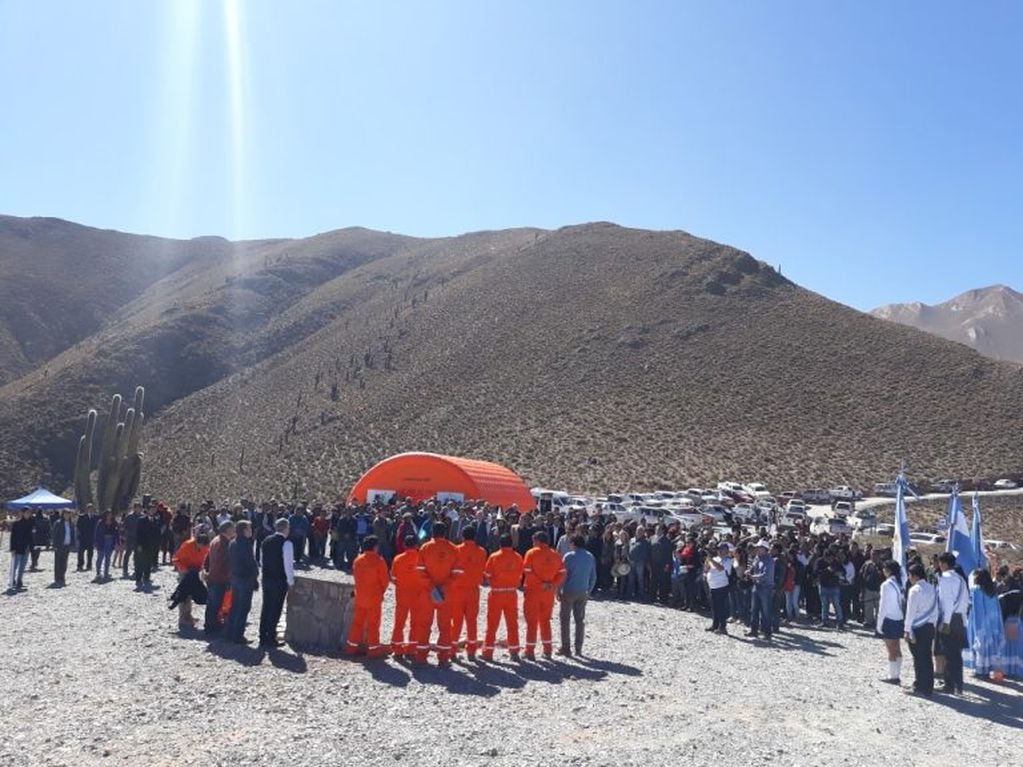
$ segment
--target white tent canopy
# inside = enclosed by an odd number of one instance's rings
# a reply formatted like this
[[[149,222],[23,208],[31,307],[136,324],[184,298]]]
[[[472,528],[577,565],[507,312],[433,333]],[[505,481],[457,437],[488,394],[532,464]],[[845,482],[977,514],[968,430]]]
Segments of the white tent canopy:
[[[74,502],[54,494],[45,488],[40,487],[27,495],[6,503],[7,509],[61,509],[74,507]]]

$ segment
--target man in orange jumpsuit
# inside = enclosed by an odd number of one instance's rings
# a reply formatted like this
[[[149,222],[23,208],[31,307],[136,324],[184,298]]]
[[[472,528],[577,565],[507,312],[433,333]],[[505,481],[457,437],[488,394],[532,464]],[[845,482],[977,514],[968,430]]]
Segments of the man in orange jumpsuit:
[[[551,629],[551,618],[557,590],[566,578],[566,570],[561,557],[556,551],[550,548],[546,532],[538,531],[532,536],[533,546],[526,554],[523,565],[524,581],[524,614],[526,621],[526,634],[525,657],[531,660],[535,659],[535,650],[538,627],[542,642],[544,658],[551,659],[553,651]]]
[[[452,573],[454,577],[451,588],[450,596],[452,619],[451,639],[454,657],[458,655],[460,637],[463,623],[465,624],[467,640],[466,646],[467,654],[470,660],[474,659],[477,651],[477,628],[479,609],[480,590],[487,558],[487,552],[475,542],[475,527],[466,527],[462,532],[463,542],[456,547],[456,558]]]
[[[519,658],[517,589],[522,579],[523,567],[523,558],[513,549],[511,534],[503,534],[500,538],[500,549],[488,558],[484,572],[490,586],[487,609],[487,629],[482,654],[484,660],[492,660],[496,639],[496,633],[502,617],[504,617],[508,636],[507,643],[509,652],[514,660]]]
[[[457,554],[456,546],[447,539],[447,525],[438,522],[432,525],[432,539],[420,547],[420,555],[429,585],[429,607],[419,626],[415,659],[420,663],[426,663],[430,648],[430,635],[435,616],[438,628],[437,651],[439,664],[444,665],[450,663],[452,653],[451,638],[451,613],[450,590],[453,578],[452,572]]]
[[[353,572],[355,583],[354,612],[345,650],[345,654],[356,655],[364,645],[368,657],[373,658],[387,656],[388,648],[380,644],[380,629],[382,601],[389,584],[389,576],[386,562],[377,552],[377,538],[373,534],[364,538],[362,545],[363,553],[356,558],[353,564]]]
[[[412,657],[414,653],[417,627],[422,625],[424,615],[430,610],[429,601],[429,585],[421,559],[416,536],[411,534],[405,536],[402,542],[404,550],[393,560],[391,572],[396,591],[394,622],[391,640],[391,650],[394,655]],[[409,624],[408,635],[408,643],[404,641],[406,620]]]

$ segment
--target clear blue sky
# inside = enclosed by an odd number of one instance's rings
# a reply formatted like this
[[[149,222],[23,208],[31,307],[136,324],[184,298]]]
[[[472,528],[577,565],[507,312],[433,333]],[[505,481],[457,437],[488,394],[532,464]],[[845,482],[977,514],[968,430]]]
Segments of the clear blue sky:
[[[424,236],[524,225],[551,227],[599,219],[657,229],[682,229],[748,250],[807,287],[862,309],[897,300],[939,301],[965,289],[997,282],[1023,287],[1023,3],[1008,0],[976,3],[879,1],[733,2],[564,1],[450,2],[193,2],[0,0],[0,213],[60,216],[94,226],[180,237],[217,233],[230,237],[300,236],[354,224]]]

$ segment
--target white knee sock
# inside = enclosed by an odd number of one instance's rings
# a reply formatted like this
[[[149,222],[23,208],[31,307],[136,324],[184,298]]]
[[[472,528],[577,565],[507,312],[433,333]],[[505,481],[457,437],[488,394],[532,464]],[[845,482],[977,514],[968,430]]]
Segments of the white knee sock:
[[[902,659],[901,658],[889,662],[889,679],[899,679],[901,676]]]

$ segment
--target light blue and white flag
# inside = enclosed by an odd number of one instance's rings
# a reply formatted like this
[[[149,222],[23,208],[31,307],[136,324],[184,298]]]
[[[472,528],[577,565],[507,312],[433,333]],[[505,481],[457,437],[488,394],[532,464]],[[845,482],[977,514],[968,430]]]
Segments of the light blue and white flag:
[[[974,568],[986,569],[988,566],[987,558],[984,550],[982,528],[982,519],[978,494],[975,492],[972,499],[972,504],[973,516],[970,536],[971,540],[974,563]],[[968,576],[970,571],[966,571]]]
[[[974,549],[969,526],[962,508],[961,500],[958,493],[954,493],[951,500],[950,519],[949,528],[947,532],[946,551],[955,555],[957,564],[961,566],[964,573],[968,576],[976,566],[975,562]]]
[[[901,566],[901,580],[904,588],[907,582],[908,570],[907,551],[910,545],[908,523],[904,496],[907,489],[907,483],[904,475],[901,471],[896,481],[895,528],[892,547],[892,559]]]

